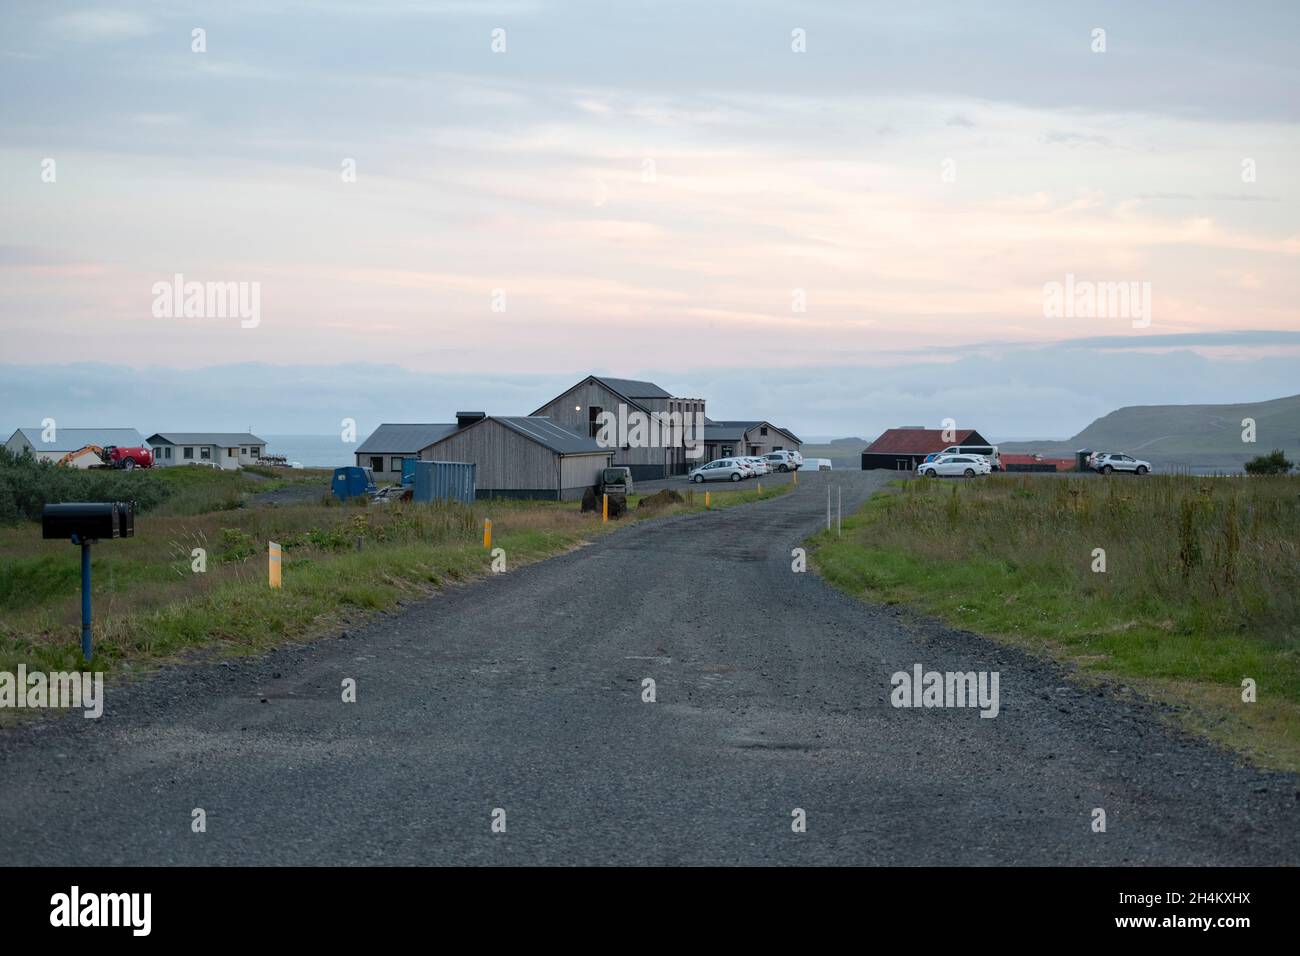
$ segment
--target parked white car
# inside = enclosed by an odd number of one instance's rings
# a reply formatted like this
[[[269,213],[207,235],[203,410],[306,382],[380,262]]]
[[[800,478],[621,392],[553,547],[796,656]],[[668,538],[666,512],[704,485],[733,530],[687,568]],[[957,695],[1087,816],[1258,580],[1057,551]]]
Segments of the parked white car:
[[[738,482],[746,476],[744,467],[739,459],[729,458],[712,461],[693,470],[688,474],[689,480],[695,483],[702,483],[706,481],[724,480]]]
[[[994,445],[953,445],[942,450],[941,455],[975,455],[987,459],[993,471],[1002,471],[999,448]]]
[[[772,470],[770,464],[765,457],[747,457],[746,461],[750,463],[753,467],[756,475],[760,476],[770,474]]]
[[[1151,470],[1150,462],[1137,459],[1125,454],[1115,453],[1096,453],[1090,457],[1090,464],[1092,468],[1105,475],[1120,471],[1130,472],[1140,475],[1148,474]]]
[[[764,456],[771,470],[780,472],[797,471],[803,464],[802,455],[796,451],[779,450],[769,453]]]
[[[990,474],[992,469],[989,461],[981,456],[969,455],[941,455],[932,461],[920,463],[917,468],[918,475],[925,477],[956,476],[971,477]]]

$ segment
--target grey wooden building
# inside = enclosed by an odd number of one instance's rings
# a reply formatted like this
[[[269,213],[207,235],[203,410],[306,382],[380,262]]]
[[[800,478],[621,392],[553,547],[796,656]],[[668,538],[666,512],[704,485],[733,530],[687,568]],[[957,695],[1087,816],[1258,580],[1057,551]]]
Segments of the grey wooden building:
[[[706,424],[704,435],[706,453],[703,462],[734,456],[761,456],[771,452],[783,450],[799,451],[802,443],[798,436],[769,422],[761,421],[710,421]]]
[[[594,439],[577,433],[543,416],[481,416],[471,420],[466,412],[457,416],[461,427],[419,451],[422,460],[473,462],[476,466],[476,498],[528,498],[572,500],[581,498],[584,490],[597,484],[601,470],[610,465],[614,450],[599,447]]]
[[[355,451],[357,466],[370,468],[376,479],[400,481],[402,474],[402,461],[407,458],[419,459],[420,451],[459,428],[457,423],[429,423],[425,424],[387,423],[379,426]]]
[[[704,399],[675,397],[661,387],[649,382],[591,375],[536,410],[533,416],[545,416],[572,433],[594,440],[599,432],[598,420],[601,412],[619,414],[619,406],[648,415],[679,414],[683,421],[694,421],[697,413],[703,418],[705,411]],[[701,462],[702,458],[689,459],[683,446],[648,445],[638,446],[625,442],[611,447],[616,465],[629,467],[634,480],[647,480],[683,474]]]

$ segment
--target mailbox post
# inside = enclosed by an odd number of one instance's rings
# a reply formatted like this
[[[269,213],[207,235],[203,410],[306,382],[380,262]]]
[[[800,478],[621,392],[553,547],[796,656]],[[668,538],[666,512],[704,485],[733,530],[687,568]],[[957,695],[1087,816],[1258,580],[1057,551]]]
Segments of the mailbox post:
[[[81,502],[74,503],[46,504],[42,510],[43,539],[67,539],[81,548],[82,620],[82,651],[84,659],[89,662],[93,655],[91,585],[91,544],[99,540],[134,536],[134,502]]]

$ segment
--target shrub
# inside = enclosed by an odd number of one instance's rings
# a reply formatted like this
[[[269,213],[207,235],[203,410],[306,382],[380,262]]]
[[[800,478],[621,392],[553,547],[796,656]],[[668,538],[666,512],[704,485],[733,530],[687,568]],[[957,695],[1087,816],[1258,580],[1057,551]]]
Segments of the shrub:
[[[1282,450],[1274,449],[1270,454],[1258,456],[1245,464],[1245,472],[1250,475],[1280,475],[1289,474],[1295,465],[1286,458]]]
[[[69,501],[104,500],[135,501],[138,510],[145,511],[162,503],[171,493],[170,487],[155,474],[142,470],[130,472],[104,469],[86,470],[58,466],[50,462],[37,460],[29,454],[16,455],[0,447],[0,523],[11,524],[21,520],[39,520],[43,504]]]

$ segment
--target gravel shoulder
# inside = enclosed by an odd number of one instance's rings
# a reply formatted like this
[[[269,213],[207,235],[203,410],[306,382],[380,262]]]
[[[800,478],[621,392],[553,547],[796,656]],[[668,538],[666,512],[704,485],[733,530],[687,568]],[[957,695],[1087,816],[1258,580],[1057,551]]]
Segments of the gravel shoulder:
[[[1257,770],[1161,721],[1159,709],[1076,685],[1060,667],[968,633],[853,599],[811,574],[791,572],[791,549],[825,523],[826,487],[841,488],[846,513],[886,481],[888,474],[845,471],[803,475],[792,493],[740,508],[639,523],[570,553],[440,594],[332,638],[223,664],[178,666],[132,684],[109,687],[104,718],[61,717],[0,733],[0,828],[11,864],[959,864],[1294,864],[1300,861],[1300,783],[1295,776]],[[919,663],[927,670],[1000,672],[1000,714],[994,720],[967,709],[896,709],[889,704],[890,675]],[[357,703],[341,702],[343,679],[356,679]],[[207,833],[190,831],[195,807],[207,811]],[[807,811],[807,833],[791,832],[793,809]],[[1091,832],[1095,807],[1106,810],[1107,833]],[[490,830],[495,807],[506,811],[506,833]],[[644,679],[655,680],[656,703],[642,702]]]

